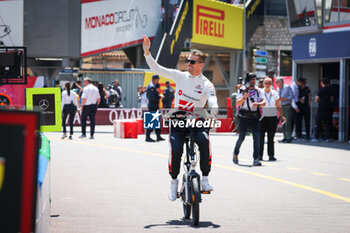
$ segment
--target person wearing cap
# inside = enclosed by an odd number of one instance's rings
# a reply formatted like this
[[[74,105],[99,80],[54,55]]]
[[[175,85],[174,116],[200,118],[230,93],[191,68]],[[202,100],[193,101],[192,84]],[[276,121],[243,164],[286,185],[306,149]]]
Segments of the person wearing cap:
[[[239,164],[238,157],[240,150],[240,148],[245,138],[248,128],[251,127],[253,136],[253,166],[261,166],[261,162],[259,160],[259,152],[260,127],[260,123],[259,121],[260,117],[260,113],[259,108],[264,106],[265,102],[264,97],[260,89],[255,89],[256,79],[256,75],[252,73],[247,73],[245,79],[245,85],[239,89],[238,93],[236,97],[236,104],[239,108],[239,136],[234,149],[233,156],[233,164]]]
[[[92,84],[92,80],[88,77],[87,77],[85,78],[84,79],[84,85],[82,97],[81,109],[82,115],[81,121],[82,131],[82,135],[78,138],[86,138],[86,125],[87,117],[89,117],[90,121],[90,139],[94,139],[95,125],[95,117],[97,110],[97,106],[99,105],[101,97],[100,96],[98,88],[96,87]]]
[[[174,89],[170,86],[170,82],[168,81],[166,81],[166,87],[164,91],[164,98],[162,100],[163,104],[163,108],[168,108],[169,110],[172,106],[172,104],[174,97]]]
[[[159,100],[161,99],[161,95],[159,95],[159,93],[157,89],[159,88],[159,81],[160,77],[156,74],[155,73],[152,77],[152,81],[149,84],[146,89],[147,97],[149,102],[148,103],[148,109],[150,112],[154,112],[158,110],[159,108]],[[154,129],[146,129],[146,137],[145,141],[148,142],[155,142],[155,140],[150,137],[150,135],[153,130]],[[165,140],[165,139],[161,137],[161,129],[155,129],[155,130],[157,137],[156,141],[161,141]]]

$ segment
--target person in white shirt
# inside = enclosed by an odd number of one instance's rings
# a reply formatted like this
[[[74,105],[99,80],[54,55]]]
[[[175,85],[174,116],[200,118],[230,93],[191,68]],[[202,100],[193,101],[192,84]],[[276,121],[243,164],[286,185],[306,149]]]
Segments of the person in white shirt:
[[[264,87],[261,91],[263,96],[265,100],[265,105],[262,109],[262,118],[260,124],[260,145],[259,160],[263,160],[264,142],[265,137],[265,133],[267,132],[268,144],[268,150],[269,161],[276,161],[274,150],[274,138],[276,131],[278,121],[277,114],[278,112],[283,121],[286,120],[282,112],[280,104],[278,92],[271,89],[272,83],[272,79],[266,76],[263,82]]]
[[[148,105],[149,101],[147,97],[146,87],[144,86],[141,87],[140,102],[140,108],[144,109],[148,109]]]
[[[62,139],[66,138],[67,137],[66,130],[66,124],[67,116],[69,115],[70,134],[69,139],[72,140],[73,130],[73,122],[75,114],[77,110],[78,106],[77,96],[74,91],[71,90],[70,84],[68,81],[65,85],[65,89],[62,93],[62,98],[61,102],[62,108],[62,115],[63,113],[62,120],[63,134]]]
[[[152,57],[149,50],[151,45],[150,39],[144,36],[143,46],[146,61],[152,71],[153,72],[161,76],[174,80],[176,84],[175,103],[175,109],[191,112],[204,108],[207,102],[211,112],[211,116],[215,117],[218,111],[218,107],[216,93],[214,86],[202,73],[202,69],[204,65],[205,56],[200,50],[193,50],[186,60],[187,72],[183,72],[175,69],[169,69],[159,65]],[[178,181],[177,177],[180,170],[181,158],[183,151],[184,141],[186,133],[185,129],[179,129],[173,126],[170,131],[169,140],[171,149],[170,150],[168,168],[172,178],[168,197],[172,201],[176,200],[177,195]],[[201,183],[202,191],[212,191],[213,189],[208,180],[208,176],[211,166],[211,152],[209,138],[209,129],[203,128],[195,128],[195,141],[199,148],[200,154],[200,167],[203,175]]]
[[[95,115],[97,111],[97,106],[98,106],[100,102],[100,98],[101,98],[98,90],[93,84],[92,86],[92,81],[90,78],[86,77],[85,79],[84,77],[84,86],[85,86],[83,90],[81,107],[82,115],[81,123],[82,129],[82,135],[78,138],[86,138],[86,125],[87,117],[89,117],[90,121],[90,139],[94,139],[95,125]]]

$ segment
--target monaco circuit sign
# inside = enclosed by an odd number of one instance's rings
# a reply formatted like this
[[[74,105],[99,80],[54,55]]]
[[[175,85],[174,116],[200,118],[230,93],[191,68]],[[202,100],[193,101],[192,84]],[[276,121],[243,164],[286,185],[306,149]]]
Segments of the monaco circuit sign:
[[[161,17],[161,1],[147,0],[143,0],[141,5],[139,0],[130,0],[126,1],[122,0],[82,0],[81,38],[81,56],[84,57],[132,45],[141,43],[143,34],[151,38],[155,36]]]

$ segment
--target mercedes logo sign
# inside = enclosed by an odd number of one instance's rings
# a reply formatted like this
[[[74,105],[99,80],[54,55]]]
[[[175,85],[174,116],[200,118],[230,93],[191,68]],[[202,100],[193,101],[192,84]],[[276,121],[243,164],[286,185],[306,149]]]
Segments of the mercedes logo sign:
[[[49,103],[48,100],[44,99],[42,99],[41,101],[40,99],[39,106],[41,110],[45,110],[49,107]]]

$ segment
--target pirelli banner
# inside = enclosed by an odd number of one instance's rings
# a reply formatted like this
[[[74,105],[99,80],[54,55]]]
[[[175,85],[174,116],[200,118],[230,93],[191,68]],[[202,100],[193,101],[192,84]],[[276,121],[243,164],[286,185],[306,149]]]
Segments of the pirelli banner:
[[[244,8],[233,5],[210,0],[193,0],[193,18],[192,43],[209,45],[212,46],[229,48],[234,49],[243,49],[243,26]]]

